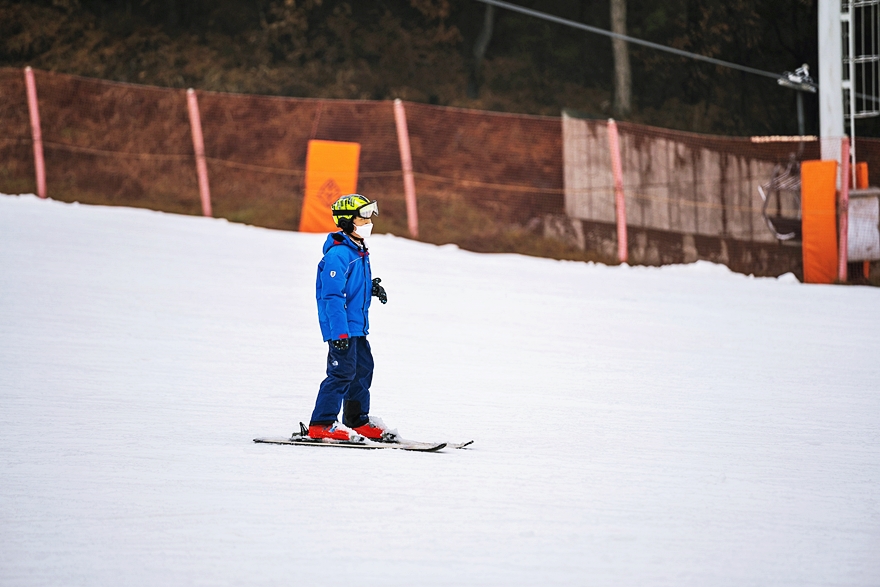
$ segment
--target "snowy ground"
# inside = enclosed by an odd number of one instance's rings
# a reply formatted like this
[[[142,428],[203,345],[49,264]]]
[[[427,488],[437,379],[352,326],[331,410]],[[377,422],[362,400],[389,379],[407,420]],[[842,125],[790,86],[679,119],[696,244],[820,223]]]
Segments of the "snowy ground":
[[[0,585],[586,585],[607,586],[880,585],[880,290],[862,287],[804,286],[789,278],[755,280],[707,263],[658,269],[601,266],[506,255],[482,255],[385,236],[371,238],[373,269],[387,287],[390,303],[373,307],[371,340],[377,361],[372,410],[408,438],[475,442],[473,450],[427,454],[254,445],[253,437],[287,435],[310,413],[325,361],[314,304],[314,273],[324,236],[282,232],[140,210],[69,205],[28,196],[0,198]]]

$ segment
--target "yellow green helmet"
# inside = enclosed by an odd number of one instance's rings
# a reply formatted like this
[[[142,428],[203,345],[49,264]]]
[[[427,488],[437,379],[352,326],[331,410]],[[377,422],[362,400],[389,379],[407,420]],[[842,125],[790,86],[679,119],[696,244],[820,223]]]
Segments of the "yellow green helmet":
[[[379,214],[378,209],[378,205],[375,200],[371,201],[359,194],[350,194],[341,197],[331,206],[332,212],[336,225],[343,229],[344,232],[349,233],[353,232],[354,228],[353,218],[356,216],[363,218],[368,218]]]

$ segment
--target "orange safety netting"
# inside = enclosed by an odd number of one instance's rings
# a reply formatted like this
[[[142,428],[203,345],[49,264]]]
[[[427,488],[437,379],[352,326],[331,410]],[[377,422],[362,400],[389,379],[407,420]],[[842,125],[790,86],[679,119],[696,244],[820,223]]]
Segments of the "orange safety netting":
[[[560,247],[547,246],[541,254],[579,250],[613,262],[617,249],[613,185],[605,121],[495,113],[404,102],[417,198],[420,238],[432,242],[454,242],[477,250],[528,251],[538,238],[563,243]],[[819,158],[819,142],[706,136],[619,122],[618,126],[628,231],[629,263],[659,264],[709,258],[750,274],[775,274],[791,270],[802,276],[799,187],[799,162]],[[297,230],[302,220],[309,141],[359,143],[357,191],[382,202],[377,231],[409,234],[399,145],[392,101],[324,100],[197,92],[214,216],[267,227]],[[45,156],[48,196],[60,200],[147,207],[177,213],[198,214],[202,211],[185,90],[117,83],[35,70]],[[0,192],[34,192],[34,158],[23,71],[0,67]],[[858,139],[858,156],[871,170],[880,169],[880,140]]]
[[[36,192],[33,149],[24,76],[21,69],[0,68],[0,192],[9,193]]]
[[[132,205],[183,213],[196,213],[200,211],[191,138],[184,91],[107,82],[71,76],[35,71],[46,165],[47,190],[50,197],[92,203]]]

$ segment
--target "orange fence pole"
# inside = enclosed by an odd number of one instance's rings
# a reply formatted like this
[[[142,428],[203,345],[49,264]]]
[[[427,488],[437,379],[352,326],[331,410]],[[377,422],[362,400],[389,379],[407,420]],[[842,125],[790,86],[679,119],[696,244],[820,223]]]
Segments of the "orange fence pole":
[[[846,137],[841,140],[841,186],[839,194],[838,215],[839,229],[838,278],[840,282],[847,282],[848,237],[848,204],[850,184],[850,140]]]
[[[47,198],[44,155],[41,131],[41,126],[35,80],[32,68],[29,65],[24,71],[33,144],[35,171],[37,190],[37,195],[41,198]]]
[[[618,243],[618,255],[620,263],[626,263],[628,259],[626,216],[621,157],[619,141],[619,135],[616,123],[613,119],[609,119],[607,128],[615,190],[615,207]]]
[[[855,164],[856,170],[856,182],[855,189],[865,189],[869,187],[869,171],[867,162],[860,162]],[[867,280],[870,276],[870,266],[871,262],[867,260],[863,262],[863,277]]]
[[[187,102],[194,150],[196,161],[196,166],[203,216],[212,217],[212,212],[209,183],[206,162],[203,135],[197,98],[194,90],[191,88],[187,90]]]
[[[868,162],[860,162],[856,164],[856,182],[855,189],[865,189],[869,187]]]
[[[418,223],[417,204],[410,144],[406,117],[403,102],[399,99],[395,99],[393,104],[395,121],[399,146],[404,182],[408,227],[410,234],[413,238],[418,238]]]

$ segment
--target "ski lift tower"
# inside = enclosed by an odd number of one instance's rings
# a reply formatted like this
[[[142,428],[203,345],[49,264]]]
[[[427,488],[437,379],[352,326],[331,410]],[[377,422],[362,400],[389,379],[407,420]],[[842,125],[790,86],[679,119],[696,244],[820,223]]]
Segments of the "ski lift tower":
[[[856,120],[880,115],[880,0],[819,0],[818,21],[819,36],[820,136],[822,140],[822,158],[840,160],[839,140],[844,136],[844,127],[848,126],[851,147],[850,151],[852,162],[851,169],[855,172],[855,152]]]
[[[880,0],[818,0],[820,137],[822,159],[848,163],[852,177],[838,177],[839,202],[838,207],[839,236],[838,279],[847,280],[848,265],[863,260],[863,277],[868,277],[869,263],[880,259],[880,188],[867,186],[867,177],[863,177],[860,185],[856,163],[857,120],[880,115]],[[847,125],[849,137],[849,161],[841,161]]]
[[[841,14],[844,58],[843,84],[844,94],[844,107],[849,122],[852,163],[850,167],[855,174],[856,148],[855,142],[856,132],[856,119],[880,116],[880,36],[880,0],[844,0],[844,10]]]

